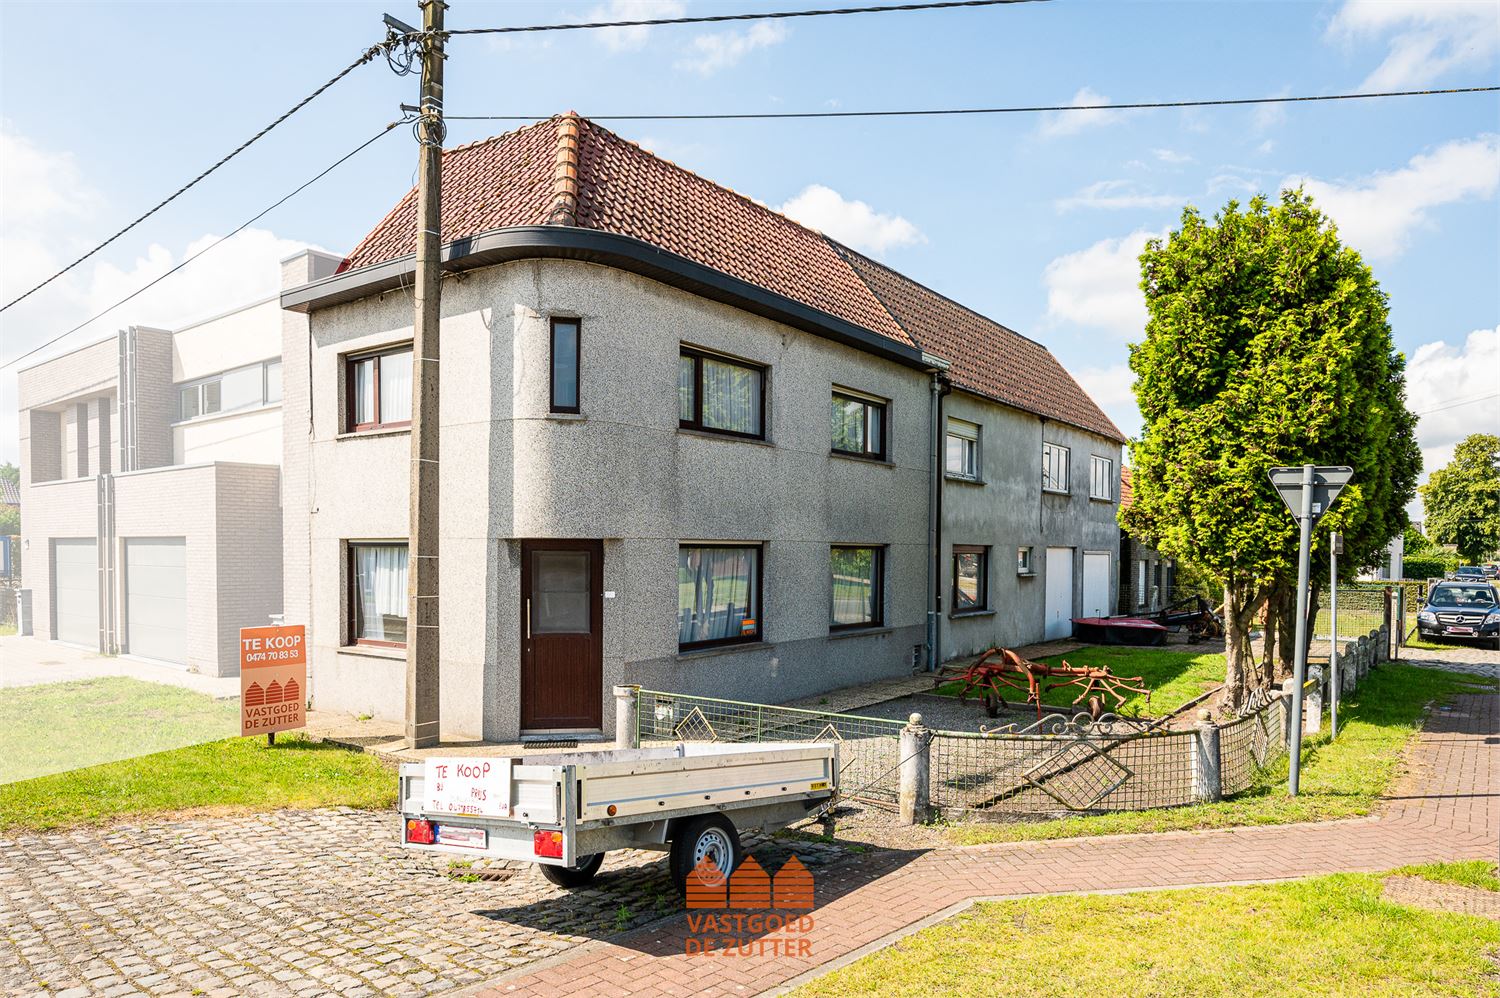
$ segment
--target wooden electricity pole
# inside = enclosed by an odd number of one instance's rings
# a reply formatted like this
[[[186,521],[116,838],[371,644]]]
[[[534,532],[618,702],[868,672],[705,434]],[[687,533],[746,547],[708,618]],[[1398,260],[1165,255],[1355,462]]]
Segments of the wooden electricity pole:
[[[439,742],[439,419],[441,279],[441,162],[443,137],[443,13],[447,5],[441,0],[420,0],[423,13],[422,60],[418,131],[420,146],[415,277],[412,400],[410,439],[410,519],[405,739],[408,748],[431,747]]]

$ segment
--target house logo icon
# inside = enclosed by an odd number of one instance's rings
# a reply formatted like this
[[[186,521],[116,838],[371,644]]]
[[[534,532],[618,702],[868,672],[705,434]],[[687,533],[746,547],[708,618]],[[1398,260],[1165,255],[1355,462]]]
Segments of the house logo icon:
[[[753,856],[746,856],[728,879],[710,858],[703,859],[687,878],[686,899],[690,935],[686,942],[687,954],[741,955],[810,955],[813,918],[808,913],[814,906],[814,884],[812,874],[795,854],[772,877]]]

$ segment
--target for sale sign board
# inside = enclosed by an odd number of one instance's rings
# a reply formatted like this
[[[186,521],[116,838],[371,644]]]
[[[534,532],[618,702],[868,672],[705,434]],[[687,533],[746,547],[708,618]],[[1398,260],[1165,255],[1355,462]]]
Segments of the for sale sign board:
[[[511,760],[503,757],[478,757],[464,758],[445,757],[425,759],[423,778],[424,811],[428,813],[481,816],[508,817],[511,811],[510,794]]]
[[[244,628],[240,630],[241,705],[241,735],[259,735],[306,726],[305,705],[307,693],[305,628],[301,625]]]

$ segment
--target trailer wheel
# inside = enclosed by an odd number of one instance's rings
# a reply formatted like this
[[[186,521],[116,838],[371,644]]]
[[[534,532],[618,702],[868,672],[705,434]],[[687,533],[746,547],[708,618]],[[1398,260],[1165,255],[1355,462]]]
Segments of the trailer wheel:
[[[686,821],[673,836],[670,854],[670,868],[673,881],[680,893],[686,895],[689,878],[699,863],[706,859],[710,860],[719,868],[722,879],[726,880],[738,865],[742,857],[738,834],[732,822],[722,814],[713,814]]]
[[[544,864],[538,864],[542,876],[555,885],[566,888],[574,888],[586,886],[593,881],[605,858],[602,852],[578,858],[574,866],[560,866]]]

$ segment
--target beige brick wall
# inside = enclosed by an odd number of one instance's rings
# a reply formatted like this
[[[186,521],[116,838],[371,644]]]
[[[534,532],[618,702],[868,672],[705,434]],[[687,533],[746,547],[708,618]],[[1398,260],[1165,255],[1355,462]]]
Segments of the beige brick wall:
[[[55,636],[51,616],[52,563],[50,541],[55,538],[97,538],[98,485],[95,478],[33,484],[23,492],[22,542],[25,586],[33,592],[34,635],[50,639]]]
[[[219,640],[219,675],[234,674],[238,672],[238,628],[269,625],[271,615],[282,612],[283,577],[280,469],[271,465],[217,464],[217,561]]]

